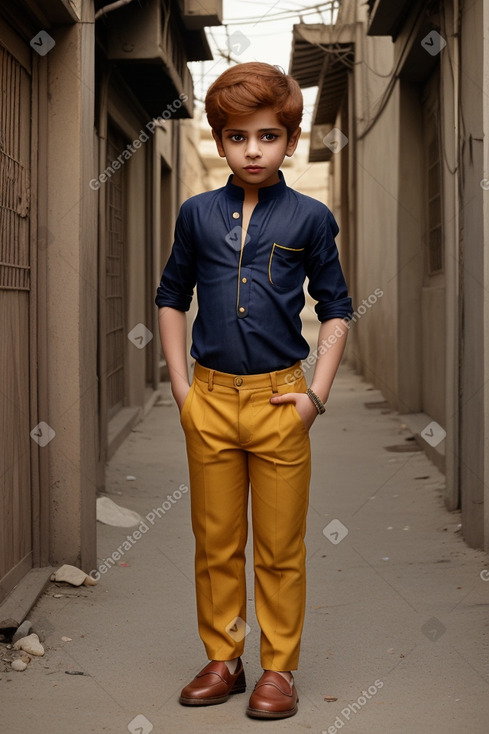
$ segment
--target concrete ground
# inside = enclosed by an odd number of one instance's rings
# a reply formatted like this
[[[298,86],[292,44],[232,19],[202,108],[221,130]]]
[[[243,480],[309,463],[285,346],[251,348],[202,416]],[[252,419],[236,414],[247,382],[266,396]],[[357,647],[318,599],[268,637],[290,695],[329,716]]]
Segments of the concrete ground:
[[[29,615],[36,629],[45,636],[46,656],[33,659],[24,673],[10,671],[5,663],[0,670],[0,728],[6,734],[23,734],[32,727],[42,734],[110,734],[162,732],[295,732],[363,734],[457,734],[462,730],[475,734],[487,734],[489,717],[488,619],[489,560],[486,554],[469,549],[461,538],[459,513],[449,514],[442,505],[443,477],[409,438],[401,417],[380,407],[367,408],[365,403],[382,402],[382,396],[344,366],[340,369],[326,413],[312,428],[313,470],[308,528],[308,600],[300,669],[295,675],[300,698],[298,715],[279,722],[250,720],[245,715],[248,693],[235,696],[223,705],[192,709],[178,705],[179,691],[207,661],[197,634],[193,574],[193,541],[190,525],[184,441],[175,405],[163,398],[120,448],[108,467],[107,494],[117,503],[140,513],[148,529],[135,537],[135,528],[124,529],[99,524],[99,568],[119,548],[119,559],[102,575],[98,586],[74,588],[52,583]],[[261,673],[258,652],[259,632],[253,610],[253,590],[249,568],[249,630],[244,658],[249,692]],[[386,446],[408,445],[410,452],[389,452]]]

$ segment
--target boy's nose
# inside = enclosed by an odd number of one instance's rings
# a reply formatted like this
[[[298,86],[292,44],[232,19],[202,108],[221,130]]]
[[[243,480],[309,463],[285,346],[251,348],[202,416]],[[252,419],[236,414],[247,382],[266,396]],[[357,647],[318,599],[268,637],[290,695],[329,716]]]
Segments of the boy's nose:
[[[261,157],[262,154],[261,151],[258,141],[254,141],[250,140],[247,147],[246,152],[247,157],[255,158],[257,157]]]

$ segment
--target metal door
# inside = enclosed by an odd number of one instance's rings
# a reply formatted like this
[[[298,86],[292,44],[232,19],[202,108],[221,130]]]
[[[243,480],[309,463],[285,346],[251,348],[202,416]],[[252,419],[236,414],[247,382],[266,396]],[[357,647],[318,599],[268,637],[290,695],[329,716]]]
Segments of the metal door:
[[[32,415],[31,403],[36,397],[32,395],[31,370],[32,365],[30,312],[31,286],[30,219],[31,169],[30,141],[31,123],[31,79],[27,69],[0,44],[0,76],[1,88],[0,121],[0,438],[0,601],[33,565],[33,552],[31,452],[37,449],[30,436]]]
[[[109,420],[124,405],[125,391],[125,346],[126,338],[124,265],[125,235],[125,222],[124,211],[125,197],[123,168],[118,168],[107,181],[106,216],[107,229],[106,244],[106,341],[107,367],[106,385],[107,397],[107,411]],[[120,133],[113,128],[109,127],[107,146],[107,166],[111,165],[126,147],[126,142]]]

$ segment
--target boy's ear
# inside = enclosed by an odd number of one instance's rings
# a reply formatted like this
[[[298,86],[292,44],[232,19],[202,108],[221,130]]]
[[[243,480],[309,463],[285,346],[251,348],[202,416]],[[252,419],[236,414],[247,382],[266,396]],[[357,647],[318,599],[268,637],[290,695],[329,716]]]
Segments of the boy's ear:
[[[216,144],[219,156],[224,158],[226,156],[222,143],[221,137],[216,133],[214,129],[212,129],[211,132]]]
[[[301,128],[299,127],[289,136],[286,152],[286,156],[292,156],[296,149],[301,133]]]

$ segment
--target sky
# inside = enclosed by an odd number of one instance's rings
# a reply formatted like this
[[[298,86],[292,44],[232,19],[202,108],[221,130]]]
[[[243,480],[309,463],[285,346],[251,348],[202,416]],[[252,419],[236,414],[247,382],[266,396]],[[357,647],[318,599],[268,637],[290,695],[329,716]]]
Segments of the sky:
[[[287,73],[289,68],[292,42],[292,26],[298,22],[317,23],[331,23],[330,2],[317,3],[298,0],[223,0],[223,25],[206,28],[206,33],[214,57],[212,61],[194,62],[189,65],[193,76],[196,101],[196,106],[203,107],[201,103],[210,84],[234,62],[262,61],[281,66]],[[302,128],[308,131],[316,94],[316,88],[303,90],[305,107]]]

